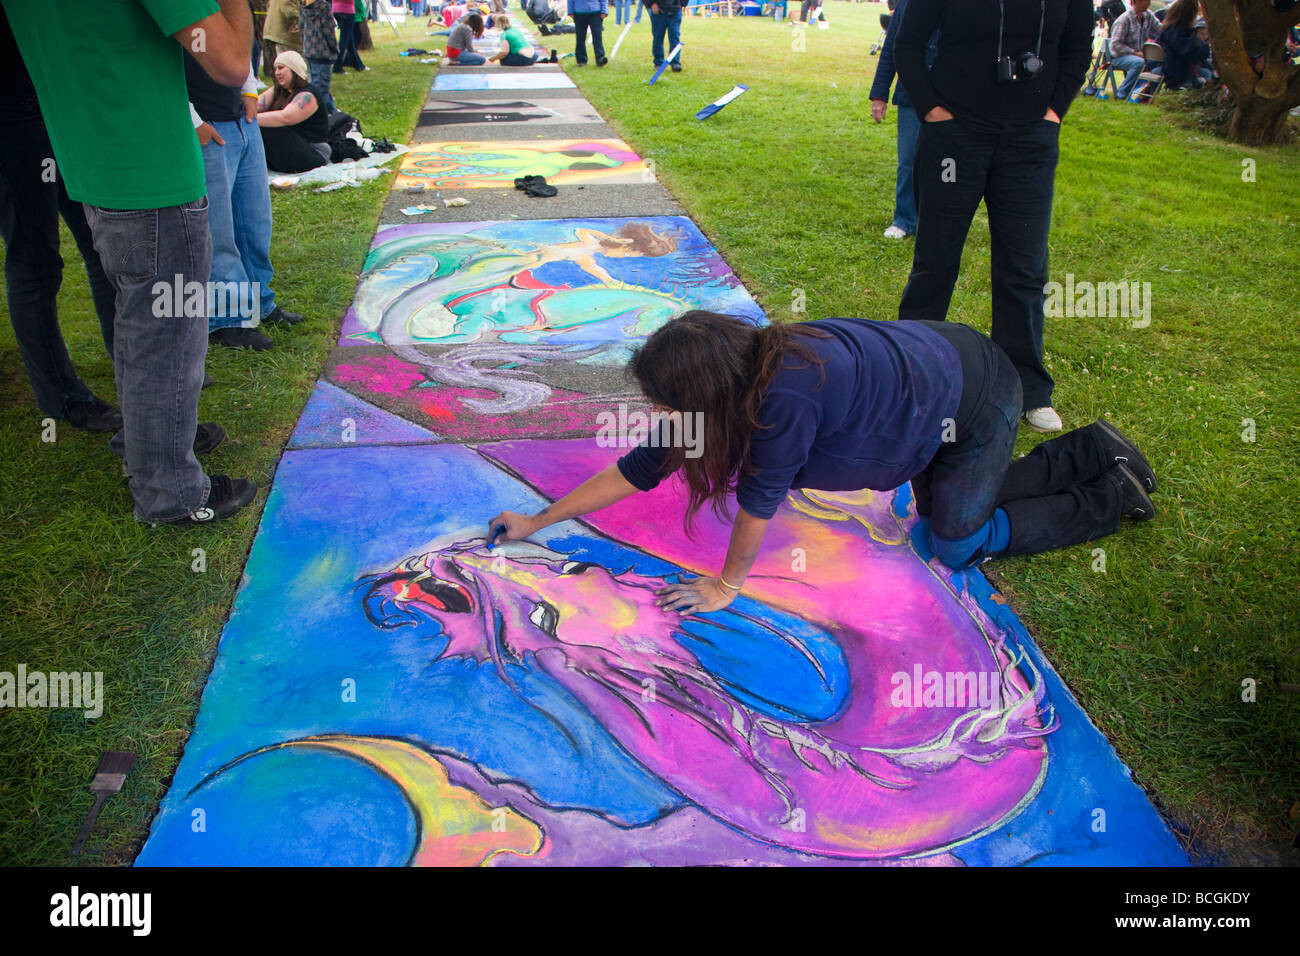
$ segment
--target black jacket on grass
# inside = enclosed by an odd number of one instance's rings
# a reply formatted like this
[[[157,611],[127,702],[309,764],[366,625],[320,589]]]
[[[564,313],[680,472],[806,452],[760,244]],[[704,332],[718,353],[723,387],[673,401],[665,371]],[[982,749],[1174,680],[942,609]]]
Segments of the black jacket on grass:
[[[1083,82],[1091,57],[1093,8],[1091,0],[913,0],[908,0],[893,49],[897,71],[920,118],[940,104],[958,117],[998,126],[1042,119],[1049,107],[1063,118]],[[1041,73],[1031,81],[998,83],[996,71],[1000,6],[1005,12],[1002,40],[1002,55],[1013,57],[1037,49],[1045,64]],[[938,52],[929,71],[925,61],[928,42],[935,29],[940,30]],[[1040,19],[1043,25],[1039,45]]]

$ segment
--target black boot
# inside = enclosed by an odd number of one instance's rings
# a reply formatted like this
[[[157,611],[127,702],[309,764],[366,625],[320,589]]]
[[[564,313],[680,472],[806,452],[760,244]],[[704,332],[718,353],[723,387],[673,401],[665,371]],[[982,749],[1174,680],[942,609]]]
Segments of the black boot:
[[[998,505],[1021,499],[1038,498],[1065,492],[1081,482],[1086,482],[1107,472],[1118,463],[1125,463],[1143,482],[1148,491],[1155,491],[1155,477],[1148,464],[1137,448],[1116,429],[1102,419],[1089,425],[1076,429],[1039,444],[1028,454],[1011,462],[999,493]]]
[[[1002,505],[1010,520],[1010,541],[1008,547],[996,557],[1040,553],[1104,537],[1117,532],[1122,516],[1136,517],[1143,510],[1153,517],[1154,509],[1139,480],[1124,465],[1115,465],[1103,475],[1077,484],[1063,492],[1039,497],[1014,500]]]

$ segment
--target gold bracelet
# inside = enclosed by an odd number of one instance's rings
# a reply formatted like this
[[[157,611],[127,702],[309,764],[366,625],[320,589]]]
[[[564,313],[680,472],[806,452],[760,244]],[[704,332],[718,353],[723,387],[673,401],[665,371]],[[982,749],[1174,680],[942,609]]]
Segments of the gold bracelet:
[[[743,587],[733,585],[727,582],[720,573],[718,580],[721,584],[728,588],[737,592],[741,591]]]

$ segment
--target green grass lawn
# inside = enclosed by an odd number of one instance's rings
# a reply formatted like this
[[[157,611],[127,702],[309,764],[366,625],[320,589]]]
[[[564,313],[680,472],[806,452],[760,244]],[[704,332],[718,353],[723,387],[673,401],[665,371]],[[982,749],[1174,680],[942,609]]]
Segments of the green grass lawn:
[[[1295,635],[1298,575],[1293,549],[1297,426],[1297,343],[1288,266],[1298,224],[1296,150],[1247,151],[1183,129],[1163,110],[1081,100],[1065,119],[1052,244],[1052,277],[1152,283],[1151,327],[1132,330],[1127,319],[1055,319],[1048,327],[1048,361],[1058,381],[1057,404],[1069,426],[1105,415],[1144,445],[1160,474],[1159,519],[1104,541],[1106,572],[1093,572],[1092,545],[998,564],[992,577],[1139,780],[1204,860],[1284,859],[1296,828],[1298,700],[1281,685],[1300,683]],[[179,758],[256,528],[264,495],[237,519],[201,529],[147,529],[130,519],[130,499],[104,438],[65,428],[48,444],[6,321],[0,334],[0,559],[8,577],[0,628],[0,668],[104,671],[108,706],[98,721],[60,710],[0,710],[0,863],[63,864],[91,798],[85,789],[101,751],[124,748],[142,756],[122,795],[110,798],[83,862],[130,862]],[[634,27],[617,59],[604,69],[566,67],[606,118],[657,170],[774,319],[893,315],[908,272],[911,246],[881,237],[891,218],[894,169],[893,110],[882,127],[870,122],[867,94],[876,60],[866,55],[882,6],[832,2],[830,30],[808,30],[804,52],[793,51],[790,29],[755,18],[686,19],[685,70],[650,88],[649,21]],[[254,477],[264,488],[338,330],[390,182],[386,176],[359,189],[274,195],[276,294],[311,322],[272,333],[277,347],[262,354],[213,350],[208,365],[219,384],[203,392],[199,419],[223,422],[231,439],[209,459],[210,470]],[[336,81],[338,106],[361,117],[367,133],[405,141],[424,97],[431,68],[396,56],[397,50],[433,43],[410,23],[401,38],[375,30],[380,49],[363,56],[373,72]],[[73,358],[86,381],[107,397],[114,388],[74,246],[65,238],[66,275],[59,306]],[[951,317],[989,330],[988,239],[982,212],[972,230]],[[692,114],[739,81],[753,89],[705,124]],[[1258,681],[1257,703],[1240,700],[1245,678]],[[1256,160],[1255,182],[1242,182],[1242,159]],[[206,572],[192,571],[195,547],[206,551]],[[1255,442],[1242,441],[1243,418],[1255,421]],[[791,312],[802,291],[807,313]]]
[[[107,706],[97,721],[68,710],[0,709],[0,863],[59,864],[68,861],[72,841],[91,802],[86,787],[102,750],[130,750],[141,757],[123,793],[110,799],[80,862],[119,863],[131,861],[179,759],[255,532],[278,458],[338,332],[393,177],[388,174],[362,186],[318,195],[306,188],[273,195],[276,300],[310,319],[291,330],[271,329],[275,347],[261,354],[213,347],[207,367],[218,383],[202,392],[199,421],[220,421],[230,434],[225,444],[205,460],[209,471],[253,478],[262,489],[254,505],[231,520],[196,529],[148,528],[131,519],[131,499],[106,438],[61,425],[54,444],[41,443],[41,423],[5,312],[0,328],[0,560],[7,582],[0,611],[0,670],[103,671]],[[335,77],[332,89],[338,107],[360,118],[366,135],[407,142],[435,68],[395,55],[409,46],[427,46],[424,27],[409,23],[398,38],[389,27],[374,32],[377,49],[362,55],[371,72]],[[70,352],[81,377],[101,396],[114,396],[112,365],[100,341],[81,261],[65,227],[63,249],[66,268],[58,306]],[[205,551],[206,571],[194,572],[196,547]]]
[[[1158,520],[1093,544],[986,567],[1083,705],[1201,860],[1297,860],[1290,845],[1300,824],[1300,723],[1295,481],[1300,435],[1294,251],[1300,219],[1300,154],[1294,149],[1248,150],[1189,131],[1164,109],[1079,98],[1063,123],[1051,246],[1052,280],[1151,282],[1151,327],[1135,330],[1126,317],[1049,319],[1046,360],[1058,384],[1054,401],[1070,428],[1104,415],[1144,447],[1161,477]],[[827,2],[830,30],[808,29],[800,53],[790,28],[765,19],[685,18],[683,71],[646,86],[653,69],[648,24],[637,25],[607,68],[565,66],[603,116],[646,158],[775,320],[835,316],[893,317],[910,268],[912,245],[881,237],[891,220],[896,156],[893,107],[882,126],[871,122],[868,96],[877,59],[867,55],[883,5]],[[988,223],[981,208],[971,232],[949,318],[990,330]],[[692,115],[739,82],[750,91],[704,123]],[[1257,702],[1242,702],[1243,679],[1257,681]],[[1105,573],[1094,571],[1093,547],[1105,548]],[[1025,452],[1040,438],[1023,428],[1018,450]],[[1243,441],[1244,419],[1254,420],[1255,442]],[[1242,181],[1245,159],[1254,160],[1254,182]],[[791,312],[802,292],[807,314]]]

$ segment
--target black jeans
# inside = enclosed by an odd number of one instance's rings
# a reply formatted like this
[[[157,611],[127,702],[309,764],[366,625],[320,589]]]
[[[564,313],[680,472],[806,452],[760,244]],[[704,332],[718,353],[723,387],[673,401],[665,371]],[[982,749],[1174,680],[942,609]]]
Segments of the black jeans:
[[[293,126],[286,127],[263,127],[261,132],[268,170],[285,173],[301,173],[323,165],[327,162],[309,141]]]
[[[961,400],[938,451],[928,466],[911,481],[918,516],[930,519],[930,543],[935,556],[953,568],[970,567],[988,557],[1042,552],[1114,533],[1121,518],[1122,497],[1112,470],[1115,462],[1097,425],[1083,427],[1037,445],[1027,456],[1013,458],[1021,404],[1020,376],[1002,349],[988,338],[960,323],[926,322],[955,347],[961,361],[963,388]]]
[[[42,118],[37,114],[27,119],[0,121],[0,234],[6,246],[5,273],[10,319],[38,406],[48,415],[64,419],[69,401],[89,401],[94,395],[76,375],[60,330],[56,301],[63,273],[58,222],[61,212],[83,259],[104,342],[110,356],[113,352],[115,292],[102,267],[81,203],[70,200],[56,168],[48,162],[54,156]]]
[[[334,64],[333,71],[337,73],[344,73],[344,67],[350,66],[359,71],[365,68],[360,58],[356,43],[356,23],[354,14],[335,13],[334,17],[339,27],[338,48],[338,54]]]
[[[588,32],[590,29],[593,49],[597,60],[606,58],[603,43],[603,17],[598,11],[591,13],[576,13],[572,15],[576,29],[575,61],[579,64],[585,64],[588,58],[586,45]]]
[[[973,216],[982,198],[986,204],[991,242],[992,338],[1006,353],[1020,374],[1025,408],[1050,406],[1054,381],[1043,366],[1044,286],[1047,280],[1048,240],[1060,125],[1044,119],[1020,124],[1011,130],[993,131],[960,118],[946,121],[921,123],[913,169],[918,199],[918,218],[913,267],[899,307],[899,319],[945,320],[960,269],[962,252]]]

